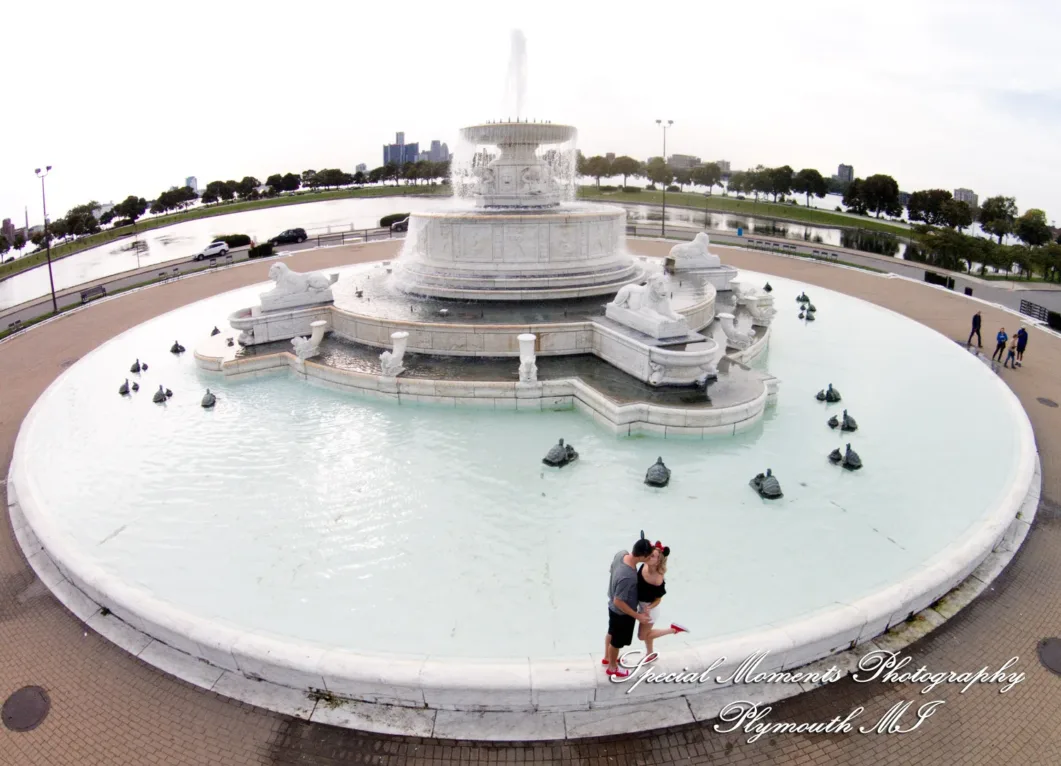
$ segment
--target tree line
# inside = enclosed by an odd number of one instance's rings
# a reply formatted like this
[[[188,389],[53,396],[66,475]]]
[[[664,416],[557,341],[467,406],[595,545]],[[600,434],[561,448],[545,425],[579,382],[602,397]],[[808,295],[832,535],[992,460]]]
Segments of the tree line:
[[[161,192],[151,201],[132,194],[107,211],[99,215],[102,205],[95,200],[72,208],[62,217],[49,221],[47,236],[43,230],[35,232],[27,239],[23,232],[16,234],[12,243],[0,235],[0,260],[13,247],[21,252],[28,242],[39,248],[49,241],[56,241],[99,233],[109,223],[115,228],[133,225],[146,214],[159,215],[185,210],[198,201],[204,205],[214,205],[235,200],[246,201],[268,198],[305,189],[313,191],[369,184],[404,181],[411,184],[432,183],[449,178],[449,161],[435,162],[425,160],[400,166],[393,164],[378,167],[367,173],[360,171],[349,173],[338,169],[306,170],[299,174],[288,172],[269,175],[264,184],[251,175],[240,180],[210,181],[199,195],[189,187],[174,187]]]

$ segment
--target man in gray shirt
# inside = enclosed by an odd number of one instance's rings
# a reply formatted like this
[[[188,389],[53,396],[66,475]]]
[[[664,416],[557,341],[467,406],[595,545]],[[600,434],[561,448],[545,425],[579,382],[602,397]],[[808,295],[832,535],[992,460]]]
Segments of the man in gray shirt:
[[[637,565],[647,560],[652,552],[651,543],[646,539],[642,538],[635,542],[632,552],[621,551],[614,556],[610,568],[610,578],[608,592],[608,611],[609,623],[604,664],[607,664],[607,675],[626,678],[631,672],[627,669],[618,667],[618,656],[621,649],[631,644],[635,625],[637,621],[645,622],[650,619],[648,614],[638,614],[637,575]]]

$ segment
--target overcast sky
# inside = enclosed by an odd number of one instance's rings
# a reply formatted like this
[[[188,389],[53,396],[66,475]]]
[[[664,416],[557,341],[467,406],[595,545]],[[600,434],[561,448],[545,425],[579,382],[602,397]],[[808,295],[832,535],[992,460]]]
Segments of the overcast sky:
[[[641,159],[661,153],[656,118],[673,119],[666,151],[732,161],[734,169],[760,164],[818,168],[828,177],[844,161],[861,177],[880,172],[895,176],[902,190],[967,187],[981,195],[1015,195],[1020,211],[1037,206],[1061,220],[1061,58],[1054,53],[1061,31],[1061,3],[1044,0],[894,0],[886,4],[837,0],[631,3],[533,2],[255,2],[182,0],[178,3],[114,2],[99,4],[39,0],[5,5],[0,70],[5,74],[0,163],[0,216],[41,221],[40,190],[33,168],[51,163],[47,197],[53,216],[87,200],[117,201],[132,193],[149,198],[192,175],[207,181],[315,168],[382,164],[382,146],[404,129],[407,142],[440,139],[454,145],[459,126],[515,115],[505,89],[512,29],[523,29],[528,47],[525,116],[575,124],[582,152],[628,154]]]

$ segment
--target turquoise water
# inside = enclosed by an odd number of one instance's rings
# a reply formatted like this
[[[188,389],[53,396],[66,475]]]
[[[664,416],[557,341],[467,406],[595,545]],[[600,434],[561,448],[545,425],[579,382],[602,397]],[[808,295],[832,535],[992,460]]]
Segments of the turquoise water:
[[[133,329],[83,358],[43,395],[25,451],[40,500],[82,553],[111,573],[186,611],[248,629],[354,649],[490,657],[569,654],[598,650],[603,636],[608,564],[616,550],[630,547],[641,531],[673,547],[663,616],[689,625],[693,641],[773,623],[864,595],[912,570],[965,533],[996,506],[1016,474],[1019,426],[1011,404],[990,371],[954,343],[925,327],[850,297],[770,276],[778,310],[768,353],[756,363],[782,380],[777,406],[749,433],[700,441],[614,436],[577,412],[531,413],[390,404],[314,387],[283,373],[234,383],[197,369],[190,350],[231,310],[251,304],[261,285],[188,306]],[[561,471],[545,469],[539,459],[561,437],[577,446],[582,459]],[[786,497],[773,503],[760,500],[747,481],[768,466],[778,475]],[[866,466],[853,474],[829,464],[825,455],[848,440]],[[150,363],[139,393],[125,399],[116,393],[135,357]],[[674,473],[670,486],[660,491],[642,484],[645,471],[661,454]],[[861,429],[850,437],[828,429],[824,421],[847,406]],[[805,288],[819,310],[816,323],[800,322],[794,297]],[[830,382],[844,395],[841,405],[820,404],[813,395]],[[175,392],[165,406],[150,402],[160,383]],[[214,411],[198,405],[208,385],[219,397]],[[175,338],[190,349],[179,359],[167,352]],[[741,274],[756,285],[763,275]]]

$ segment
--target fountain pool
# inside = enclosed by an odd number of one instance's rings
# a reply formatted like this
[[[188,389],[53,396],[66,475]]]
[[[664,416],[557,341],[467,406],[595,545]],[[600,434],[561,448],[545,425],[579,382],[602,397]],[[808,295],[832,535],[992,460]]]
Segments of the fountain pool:
[[[578,658],[601,649],[608,561],[616,550],[629,547],[641,531],[673,547],[664,612],[694,632],[660,641],[659,649],[674,652],[736,635],[751,635],[870,597],[942,560],[976,536],[1027,491],[1035,448],[1026,416],[1010,390],[967,351],[921,325],[852,297],[770,276],[742,272],[745,283],[772,282],[779,310],[769,350],[756,361],[784,381],[784,394],[758,425],[741,434],[692,440],[615,436],[578,411],[522,412],[389,403],[318,388],[285,372],[237,382],[199,370],[191,354],[168,354],[173,338],[190,341],[264,289],[260,284],[175,310],[112,339],[71,367],[40,397],[20,431],[10,479],[29,524],[52,555],[106,595],[107,584],[180,618],[300,645],[440,659]],[[577,447],[582,460],[560,471],[545,469],[539,459],[560,436]],[[781,479],[784,499],[763,502],[747,481],[768,466]],[[866,465],[854,474],[829,464],[826,454],[850,440]],[[116,392],[135,357],[151,363],[137,395],[121,398]],[[641,479],[659,454],[674,471],[670,487],[650,490]],[[858,433],[843,435],[826,427],[826,420],[846,407],[859,423]],[[798,320],[794,297],[806,288],[819,310],[813,325]],[[842,405],[824,405],[813,395],[830,382],[843,393]],[[175,392],[166,405],[152,405],[151,394],[161,383]],[[198,404],[207,386],[219,397],[213,411]]]

